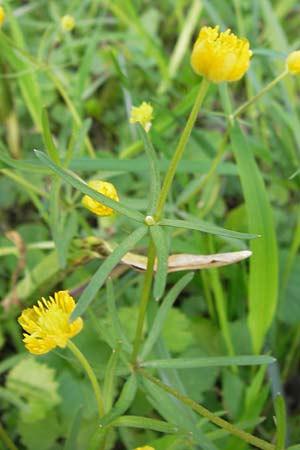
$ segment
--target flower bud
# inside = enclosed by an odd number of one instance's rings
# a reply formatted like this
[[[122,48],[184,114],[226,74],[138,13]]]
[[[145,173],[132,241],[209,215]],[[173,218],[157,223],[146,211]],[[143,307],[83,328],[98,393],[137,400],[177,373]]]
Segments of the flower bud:
[[[300,74],[300,50],[296,51],[295,51],[289,54],[286,61],[286,66],[290,74],[295,75]]]
[[[95,200],[88,195],[84,195],[82,199],[82,205],[89,210],[95,214],[101,216],[108,216],[113,214],[114,210]],[[88,186],[100,193],[116,201],[119,201],[118,195],[116,190],[113,184],[111,183],[99,180],[93,180],[88,183]]]

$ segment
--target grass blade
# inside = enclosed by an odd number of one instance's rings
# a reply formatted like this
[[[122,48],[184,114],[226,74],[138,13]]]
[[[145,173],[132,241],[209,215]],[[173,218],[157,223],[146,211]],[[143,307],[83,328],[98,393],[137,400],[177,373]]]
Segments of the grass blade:
[[[249,312],[248,321],[252,339],[254,351],[258,353],[263,345],[264,337],[272,322],[276,308],[278,285],[278,259],[276,238],[274,225],[272,211],[262,177],[257,166],[253,155],[248,145],[247,140],[237,124],[232,129],[231,137],[235,156],[240,172],[240,177],[245,200],[250,233],[259,233],[262,237],[251,242],[250,247],[253,253],[250,262],[249,289]]]
[[[148,430],[152,430],[169,434],[179,433],[179,428],[176,426],[160,420],[154,419],[138,416],[121,416],[111,423],[111,425],[119,427],[128,427],[139,428]]]
[[[166,284],[168,269],[168,247],[164,231],[159,225],[154,225],[149,227],[151,237],[152,237],[156,249],[157,259],[157,268],[154,283],[154,290],[153,292],[155,300],[159,300],[162,296],[164,292]]]
[[[116,369],[119,357],[119,354],[122,346],[122,342],[119,342],[116,347],[116,348],[112,350],[112,353],[107,365],[107,369],[106,369],[103,387],[104,401],[104,411],[110,411],[112,406],[113,400]]]

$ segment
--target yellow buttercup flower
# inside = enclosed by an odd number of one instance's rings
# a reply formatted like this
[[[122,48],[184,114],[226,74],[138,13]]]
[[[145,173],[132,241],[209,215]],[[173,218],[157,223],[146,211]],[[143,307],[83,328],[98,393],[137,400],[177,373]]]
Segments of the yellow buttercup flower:
[[[156,450],[152,447],[147,445],[145,446],[136,448],[133,450]]]
[[[3,7],[1,5],[0,8],[0,27],[1,27],[5,20],[6,15]]]
[[[54,297],[49,297],[49,301],[43,298],[37,302],[37,306],[25,309],[17,320],[25,331],[23,341],[27,349],[34,354],[43,354],[48,352],[58,346],[63,347],[67,346],[67,341],[80,332],[83,326],[83,322],[81,318],[77,318],[74,322],[69,323],[70,317],[75,307],[75,301],[67,290],[55,292]]]
[[[87,195],[82,198],[82,205],[89,210],[94,213],[100,216],[108,216],[114,213],[113,209],[106,206]],[[88,186],[92,188],[98,192],[118,202],[119,200],[117,192],[113,184],[111,183],[99,180],[93,180],[88,183]]]
[[[132,123],[140,123],[147,133],[150,129],[152,124],[151,122],[153,119],[153,108],[150,103],[144,102],[139,106],[137,107],[132,107],[131,112],[131,114],[129,122]]]
[[[61,19],[61,26],[64,30],[68,31],[72,31],[75,27],[76,23],[74,17],[70,15],[64,15]]]
[[[240,39],[228,29],[224,32],[219,33],[219,26],[212,27],[202,27],[192,50],[191,59],[191,65],[196,73],[202,75],[212,82],[217,83],[225,81],[237,81],[243,76],[248,69],[252,52],[249,48],[249,43],[247,39]]]
[[[290,73],[293,75],[295,75],[300,74],[300,50],[296,51],[294,51],[288,55],[286,62],[286,65],[289,72]]]

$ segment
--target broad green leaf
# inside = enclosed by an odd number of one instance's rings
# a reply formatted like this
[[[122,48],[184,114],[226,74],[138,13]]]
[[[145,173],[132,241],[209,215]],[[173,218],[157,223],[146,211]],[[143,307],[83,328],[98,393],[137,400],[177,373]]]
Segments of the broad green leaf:
[[[167,219],[163,219],[159,221],[159,225],[178,228],[190,229],[207,233],[226,237],[230,238],[243,239],[253,239],[259,236],[255,234],[242,233],[234,231],[224,229],[208,223],[199,219],[191,220]]]
[[[154,281],[154,285],[153,292],[155,300],[159,300],[164,293],[167,278],[168,266],[168,246],[164,230],[158,225],[153,225],[149,227],[149,228],[152,239],[154,243],[157,257],[157,262],[156,273]]]
[[[194,275],[193,273],[188,273],[179,280],[177,282],[171,289],[166,296],[161,305],[155,316],[155,318],[150,330],[149,334],[144,345],[141,355],[142,361],[149,353],[152,350],[153,346],[159,337],[164,325],[169,312],[176,299],[180,293],[189,283],[192,279]]]
[[[45,153],[35,150],[36,155],[44,164],[50,168],[57,174],[66,182],[70,183],[74,187],[84,194],[88,195],[97,201],[111,208],[119,213],[139,222],[144,222],[144,216],[138,212],[133,209],[119,203],[89,187],[85,182],[72,172],[59,166],[52,161]]]
[[[31,411],[22,411],[21,414],[23,421],[28,422],[33,422],[44,418],[49,411],[61,401],[57,391],[59,386],[55,380],[55,371],[44,364],[37,361],[33,357],[28,357],[16,365],[9,373],[6,380],[6,388],[20,397],[25,399]]]
[[[253,254],[250,260],[249,291],[249,312],[248,321],[255,353],[259,352],[263,344],[264,338],[273,320],[276,308],[278,285],[278,259],[276,237],[272,211],[264,183],[246,138],[236,123],[232,129],[231,136],[234,153],[239,169],[240,176],[246,207],[250,233],[259,233],[262,237],[251,242],[251,249]]]
[[[217,357],[189,358],[184,358],[164,359],[148,361],[141,363],[141,367],[151,367],[169,369],[185,369],[189,368],[210,367],[244,366],[255,365],[273,364],[276,360],[272,357],[262,355],[264,356],[255,356]]]
[[[117,247],[114,250],[100,266],[93,276],[87,287],[85,289],[80,297],[73,313],[70,320],[74,320],[82,314],[83,314],[89,305],[103,285],[113,268],[117,265],[124,255],[134,247],[148,232],[148,228],[144,225],[142,225],[122,241],[122,243]]]

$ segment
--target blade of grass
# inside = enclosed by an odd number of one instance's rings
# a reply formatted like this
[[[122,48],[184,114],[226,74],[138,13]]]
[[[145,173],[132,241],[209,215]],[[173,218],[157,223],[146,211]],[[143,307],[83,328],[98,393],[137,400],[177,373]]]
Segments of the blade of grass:
[[[275,399],[276,424],[277,430],[277,434],[276,441],[275,450],[284,450],[285,448],[286,426],[286,415],[285,404],[283,396],[280,394],[278,394]]]
[[[169,434],[175,434],[179,432],[179,428],[176,426],[160,420],[147,418],[148,417],[134,416],[121,416],[111,423],[112,426],[119,427],[127,427],[140,428],[146,430],[152,430]]]
[[[119,357],[119,354],[122,347],[122,342],[118,342],[118,343],[115,349],[113,349],[111,356],[108,362],[104,380],[103,388],[104,402],[104,411],[110,411],[113,403],[114,389],[116,373],[116,369]]]
[[[42,113],[42,124],[43,136],[44,142],[50,158],[57,164],[60,165],[61,163],[59,154],[58,150],[53,141],[53,140],[50,129],[48,116],[47,111],[44,107]]]
[[[166,284],[168,269],[168,246],[164,231],[159,225],[154,225],[149,227],[150,234],[154,243],[156,251],[157,259],[157,268],[155,277],[154,282],[153,292],[155,300],[159,300],[162,296],[164,292]]]
[[[262,237],[251,242],[250,246],[253,254],[250,260],[249,291],[249,309],[248,322],[253,344],[254,352],[259,353],[263,343],[265,335],[271,324],[276,310],[278,283],[278,259],[276,238],[272,211],[264,183],[246,138],[236,123],[232,129],[231,137],[232,141],[234,154],[240,171],[240,177],[245,200],[249,227],[249,231],[253,233],[259,233]]]

